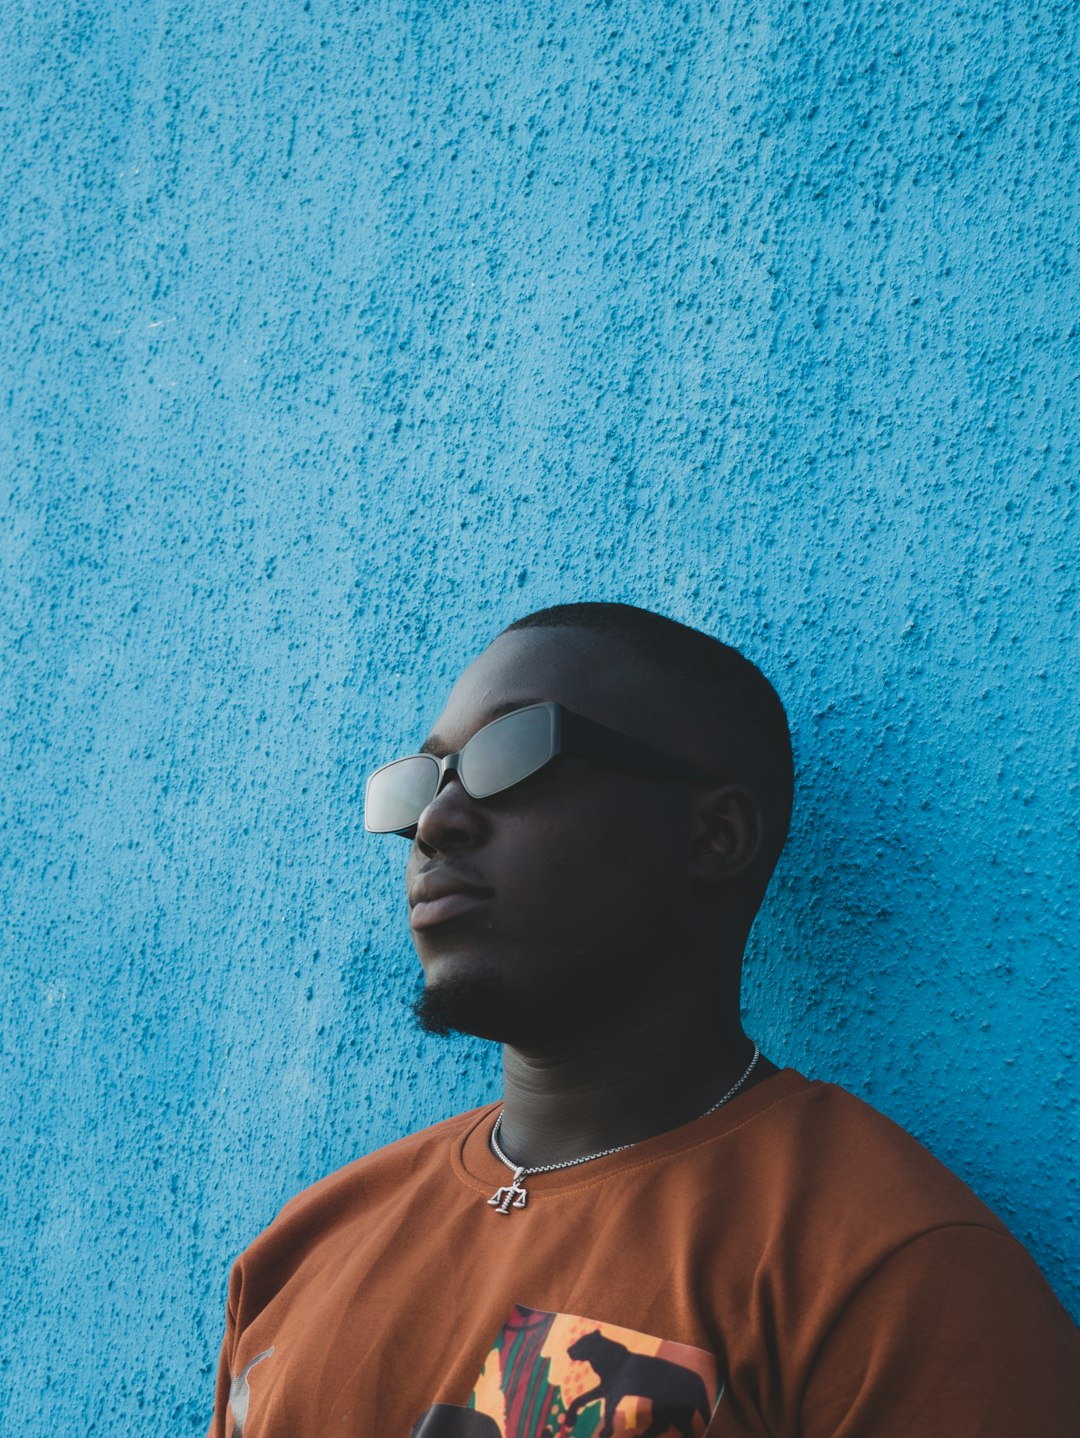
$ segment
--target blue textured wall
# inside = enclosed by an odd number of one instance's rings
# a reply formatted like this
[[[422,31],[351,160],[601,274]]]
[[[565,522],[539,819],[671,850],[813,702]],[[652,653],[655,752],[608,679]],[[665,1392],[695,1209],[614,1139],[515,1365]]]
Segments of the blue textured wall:
[[[494,1057],[475,1045],[422,1040],[402,1019],[415,974],[400,899],[404,847],[363,839],[358,799],[365,770],[418,739],[456,671],[499,626],[533,606],[579,596],[631,599],[742,644],[774,678],[793,715],[801,787],[791,847],[755,935],[748,979],[749,1026],[774,1058],[847,1084],[914,1130],[1013,1225],[1078,1315],[1077,676],[1077,9],[1072,3],[493,3],[71,2],[7,8],[0,191],[4,590],[2,595],[4,1064],[0,1428],[9,1433],[203,1432],[231,1258],[296,1189],[359,1152],[493,1093]]]

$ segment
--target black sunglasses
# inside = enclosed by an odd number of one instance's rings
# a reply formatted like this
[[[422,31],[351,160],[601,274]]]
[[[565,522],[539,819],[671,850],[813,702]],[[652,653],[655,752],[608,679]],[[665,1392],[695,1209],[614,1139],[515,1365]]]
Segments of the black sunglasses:
[[[716,783],[716,778],[621,732],[573,712],[552,700],[514,710],[479,729],[459,752],[440,757],[421,753],[388,763],[372,773],[367,782],[364,817],[365,827],[371,833],[396,833],[410,838],[423,810],[433,801],[451,772],[456,773],[466,792],[475,799],[490,797],[520,783],[563,752],[589,758],[653,779]]]

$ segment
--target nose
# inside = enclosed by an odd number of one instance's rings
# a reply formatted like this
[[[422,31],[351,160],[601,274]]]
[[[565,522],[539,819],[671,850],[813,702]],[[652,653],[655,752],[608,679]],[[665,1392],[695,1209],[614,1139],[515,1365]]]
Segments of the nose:
[[[465,790],[457,774],[448,771],[435,797],[422,812],[417,822],[414,841],[426,856],[473,848],[484,842],[489,829],[489,815]]]

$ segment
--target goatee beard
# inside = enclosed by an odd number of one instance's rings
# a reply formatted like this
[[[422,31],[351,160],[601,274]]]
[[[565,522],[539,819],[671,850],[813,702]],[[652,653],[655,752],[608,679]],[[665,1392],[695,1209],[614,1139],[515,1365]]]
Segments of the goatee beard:
[[[444,1037],[454,1032],[505,1043],[513,1026],[512,1005],[501,978],[498,974],[478,973],[452,975],[434,984],[425,985],[412,1004],[412,1010],[419,1027],[426,1032]]]

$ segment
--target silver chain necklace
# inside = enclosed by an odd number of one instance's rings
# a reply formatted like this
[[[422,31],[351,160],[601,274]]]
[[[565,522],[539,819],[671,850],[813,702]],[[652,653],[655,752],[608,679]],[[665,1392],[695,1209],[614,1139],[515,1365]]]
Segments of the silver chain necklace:
[[[521,1209],[526,1206],[528,1195],[523,1183],[526,1178],[539,1174],[567,1169],[618,1153],[635,1146],[633,1142],[605,1149],[574,1160],[530,1167],[515,1164],[503,1151],[498,1141],[504,1111],[501,1107],[490,1134],[490,1146],[494,1155],[514,1174],[510,1184],[499,1187],[487,1201],[499,1214],[508,1215],[512,1208]],[[760,1057],[760,1049],[755,1041],[752,1057],[747,1067],[739,1079],[722,1097],[698,1117],[703,1118],[716,1111],[734,1097],[749,1079]]]

